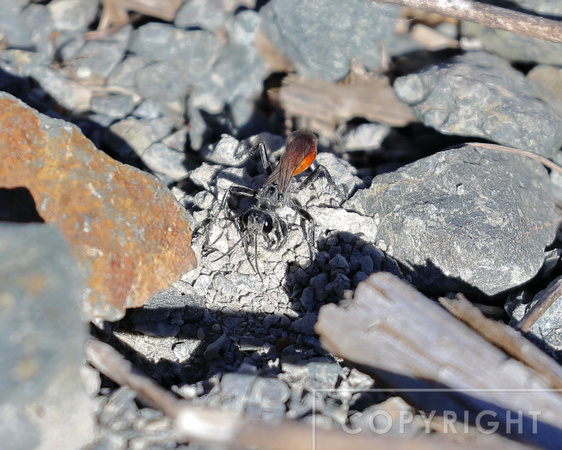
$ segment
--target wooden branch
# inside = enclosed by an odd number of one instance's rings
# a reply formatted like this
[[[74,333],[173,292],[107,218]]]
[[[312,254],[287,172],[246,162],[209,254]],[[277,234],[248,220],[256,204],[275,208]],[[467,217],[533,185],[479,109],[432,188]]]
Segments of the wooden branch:
[[[458,19],[476,23],[492,28],[504,30],[539,39],[562,43],[562,22],[544,18],[470,0],[375,0],[381,3],[385,3],[433,12]]]
[[[246,419],[233,412],[219,410],[178,399],[175,395],[161,387],[134,368],[131,362],[127,360],[112,347],[98,340],[90,339],[84,345],[86,357],[95,368],[119,384],[128,386],[137,392],[139,396],[160,410],[174,421],[175,430],[180,439],[226,448],[256,448],[308,450],[312,448],[324,448],[329,449],[346,448],[369,449],[377,446],[385,448],[425,450],[436,448],[461,448],[445,436],[435,435],[412,437],[401,437],[363,433],[354,435],[341,432],[316,429],[305,423],[285,420],[275,423]]]
[[[549,445],[562,439],[559,418],[562,413],[562,395],[552,390],[553,386],[535,371],[518,361],[509,357],[450,314],[435,302],[427,298],[403,281],[388,273],[374,273],[356,289],[354,300],[343,307],[330,304],[321,308],[316,328],[324,347],[357,365],[377,379],[394,388],[416,406],[429,411],[453,412],[458,417],[476,417],[484,411],[494,411],[497,422],[505,431],[512,414],[520,413],[525,417],[522,432],[512,438],[528,440],[536,445]],[[533,422],[538,427],[533,430],[530,411],[540,411],[540,420]]]
[[[440,298],[439,302],[454,316],[468,325],[475,331],[489,342],[535,370],[542,376],[546,377],[554,388],[562,389],[562,367],[554,360],[539,349],[531,342],[514,329],[503,323],[486,318],[476,307],[461,294],[457,294],[457,299]]]
[[[284,80],[280,92],[280,101],[287,115],[308,118],[325,123],[332,127],[355,117],[362,117],[370,121],[383,123],[400,127],[416,120],[407,105],[398,100],[387,78],[376,78],[345,84],[338,84],[322,79],[304,79],[294,75],[289,75]]]

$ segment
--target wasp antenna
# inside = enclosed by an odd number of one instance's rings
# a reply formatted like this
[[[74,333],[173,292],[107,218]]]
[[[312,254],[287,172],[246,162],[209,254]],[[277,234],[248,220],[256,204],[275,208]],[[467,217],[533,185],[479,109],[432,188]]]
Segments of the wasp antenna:
[[[255,237],[254,242],[254,253],[255,265],[255,269],[261,280],[263,281],[263,278],[259,270],[257,254],[257,237]]]
[[[243,238],[240,238],[230,249],[230,250],[222,255],[218,258],[210,262],[212,262],[213,263],[218,261],[225,257],[233,252],[237,245],[241,242]]]

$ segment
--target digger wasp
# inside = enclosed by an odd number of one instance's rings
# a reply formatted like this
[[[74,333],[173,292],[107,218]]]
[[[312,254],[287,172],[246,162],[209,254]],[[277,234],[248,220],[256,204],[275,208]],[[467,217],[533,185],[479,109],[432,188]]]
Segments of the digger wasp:
[[[267,248],[274,251],[280,248],[286,242],[289,230],[289,225],[286,219],[280,216],[279,210],[284,207],[290,207],[300,218],[300,227],[312,259],[315,236],[315,227],[313,218],[293,194],[308,187],[323,174],[329,184],[338,194],[339,191],[327,169],[323,165],[319,165],[302,181],[296,187],[292,186],[293,177],[311,166],[317,156],[317,138],[309,128],[302,128],[290,134],[287,139],[285,151],[276,167],[272,169],[265,142],[261,141],[250,149],[251,154],[259,153],[263,167],[267,174],[267,178],[261,187],[256,190],[245,186],[233,185],[229,187],[221,202],[215,219],[226,209],[228,217],[236,226],[248,260],[253,269],[262,277],[258,266],[258,241],[261,236]],[[253,198],[252,206],[237,212],[230,209],[228,202],[232,196]],[[253,262],[249,252],[253,248]],[[208,246],[207,241],[203,248]]]

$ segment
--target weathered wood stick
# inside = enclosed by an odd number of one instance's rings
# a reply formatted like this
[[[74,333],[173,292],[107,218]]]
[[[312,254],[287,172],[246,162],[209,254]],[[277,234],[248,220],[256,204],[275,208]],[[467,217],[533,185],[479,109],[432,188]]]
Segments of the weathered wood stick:
[[[478,417],[487,412],[493,417],[498,428],[513,439],[520,439],[537,445],[551,447],[562,441],[559,417],[562,413],[562,395],[539,373],[507,355],[454,317],[439,305],[426,297],[405,282],[388,273],[375,273],[357,287],[354,299],[345,306],[327,305],[321,308],[316,329],[325,348],[358,365],[365,371],[395,389],[416,406],[445,416],[453,414],[458,418],[467,415],[469,422],[478,424]],[[513,433],[509,424],[515,415],[522,417],[520,433]]]
[[[504,30],[539,39],[562,43],[562,23],[558,21],[544,18],[470,0],[376,0],[381,3],[385,3],[433,12],[447,16],[480,24],[492,28]]]

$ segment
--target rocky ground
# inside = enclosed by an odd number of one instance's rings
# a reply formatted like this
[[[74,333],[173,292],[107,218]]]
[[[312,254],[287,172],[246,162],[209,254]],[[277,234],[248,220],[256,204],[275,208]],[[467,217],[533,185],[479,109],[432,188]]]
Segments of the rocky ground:
[[[355,425],[370,412],[411,413],[415,419],[403,430],[392,428],[390,434],[413,436],[426,430],[422,412],[390,393],[370,390],[382,384],[323,348],[314,328],[321,306],[351,298],[355,288],[373,272],[391,272],[431,297],[461,292],[507,324],[519,321],[544,289],[559,281],[558,206],[562,197],[560,172],[530,157],[559,162],[562,139],[562,45],[374,2],[314,0],[160,2],[156,8],[139,7],[140,20],[120,25],[118,15],[110,15],[108,30],[102,15],[110,13],[97,0],[3,1],[0,5],[0,217],[5,223],[0,226],[0,285],[2,377],[0,435],[10,448],[30,448],[37,444],[98,449],[197,447],[178,439],[170,419],[83,362],[81,344],[88,333],[110,344],[159,384],[192,402],[262,420],[294,419],[332,429]],[[252,207],[248,198],[233,196],[222,210],[219,206],[232,185],[258,190],[268,177],[259,157],[248,150],[263,140],[274,168],[282,156],[288,131],[309,125],[318,136],[318,162],[327,169],[336,186],[323,175],[302,190],[299,185],[309,172],[298,175],[287,190],[287,198],[297,199],[312,220],[306,220],[288,205],[268,211],[288,228],[286,241],[274,250],[261,235],[245,249],[236,218]],[[527,336],[559,361],[562,348],[560,299],[533,326]],[[516,0],[521,7],[551,17],[562,17],[562,7],[554,1]],[[312,253],[306,240],[315,225]],[[87,382],[86,396],[76,372]],[[524,150],[514,155],[505,147]]]

